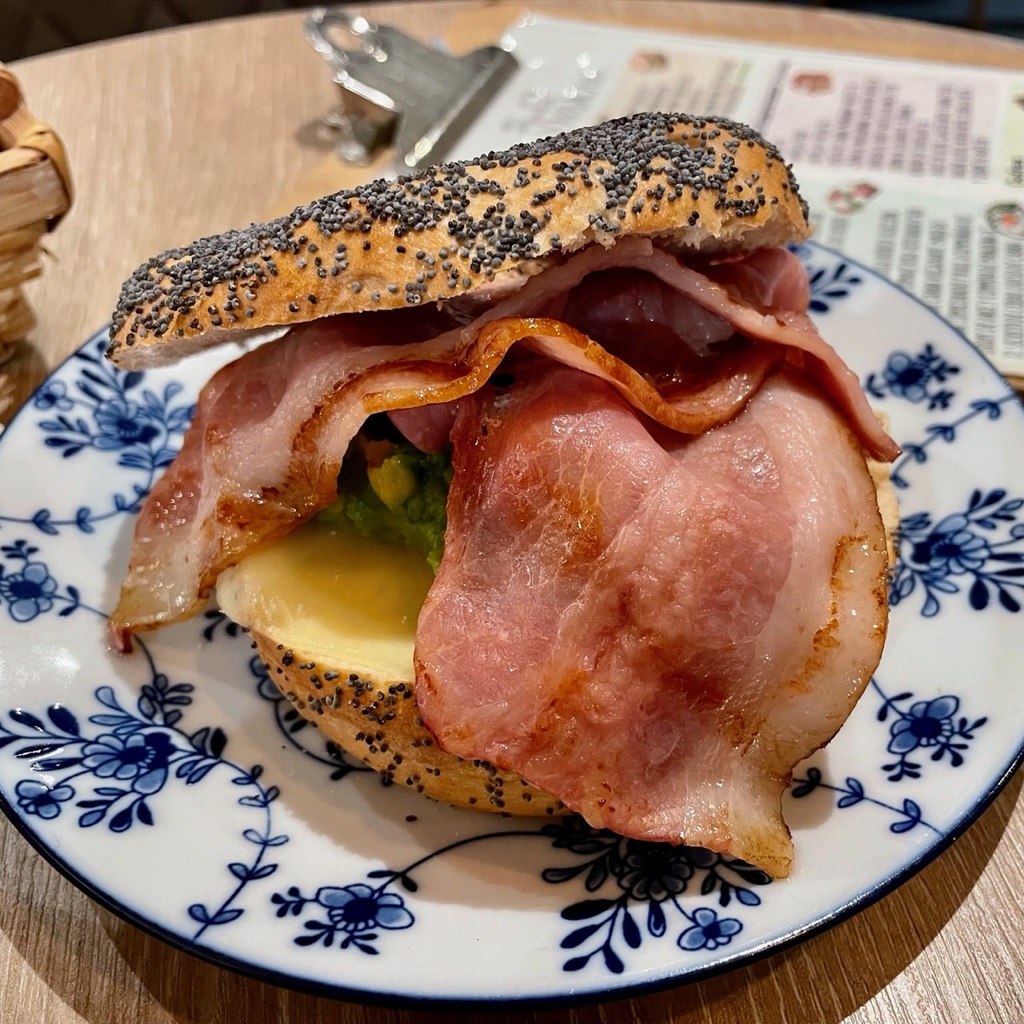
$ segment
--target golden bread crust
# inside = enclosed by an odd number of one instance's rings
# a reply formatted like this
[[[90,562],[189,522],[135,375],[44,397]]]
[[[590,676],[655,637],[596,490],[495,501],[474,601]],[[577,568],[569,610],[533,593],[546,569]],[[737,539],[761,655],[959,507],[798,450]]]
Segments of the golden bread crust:
[[[126,369],[163,364],[246,331],[309,321],[330,314],[398,308],[447,299],[493,285],[505,274],[529,272],[531,260],[554,260],[594,242],[607,245],[629,234],[652,236],[665,248],[709,254],[779,245],[807,238],[806,208],[790,169],[774,147],[746,125],[685,115],[647,113],[623,118],[390,181],[379,180],[320,199],[272,222],[203,239],[148,260],[125,282],[112,321],[109,358]]]
[[[290,647],[254,630],[249,633],[272,681],[300,714],[319,728],[320,732],[352,757],[380,773],[386,781],[455,806],[519,816],[547,816],[567,813],[562,802],[525,782],[515,774],[500,771],[485,762],[463,760],[440,749],[420,720],[411,681],[371,679],[368,673],[357,674]]]

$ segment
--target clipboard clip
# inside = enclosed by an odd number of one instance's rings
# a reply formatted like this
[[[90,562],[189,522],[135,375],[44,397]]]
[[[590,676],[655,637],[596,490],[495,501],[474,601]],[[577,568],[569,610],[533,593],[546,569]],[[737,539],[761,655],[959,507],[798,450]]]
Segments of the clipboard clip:
[[[337,157],[348,163],[369,163],[385,147],[394,146],[396,161],[404,170],[417,170],[442,159],[444,151],[471,122],[517,67],[514,56],[496,46],[483,47],[458,58],[424,45],[389,26],[377,24],[337,8],[316,8],[306,17],[305,35],[315,50],[327,61],[341,94],[338,108],[328,116],[327,123],[338,132]]]

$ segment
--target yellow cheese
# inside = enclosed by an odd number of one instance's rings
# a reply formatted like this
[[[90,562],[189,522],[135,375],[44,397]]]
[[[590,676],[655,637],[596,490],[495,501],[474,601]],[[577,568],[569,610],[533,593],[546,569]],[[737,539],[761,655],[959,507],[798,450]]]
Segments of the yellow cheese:
[[[350,669],[396,679],[413,678],[412,657],[418,613],[434,576],[424,557],[403,546],[363,539],[353,528],[311,521],[283,538],[269,544],[221,575],[215,593],[222,610],[233,620],[250,629],[272,636],[280,643]]]

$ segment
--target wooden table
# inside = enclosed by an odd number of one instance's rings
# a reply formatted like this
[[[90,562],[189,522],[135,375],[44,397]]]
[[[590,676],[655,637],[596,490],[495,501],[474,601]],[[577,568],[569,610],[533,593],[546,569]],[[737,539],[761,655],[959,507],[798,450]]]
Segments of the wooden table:
[[[15,67],[36,114],[56,126],[66,142],[77,183],[77,204],[49,244],[54,258],[29,295],[40,319],[26,373],[55,363],[106,320],[123,277],[144,258],[171,245],[258,218],[281,207],[282,197],[308,198],[342,180],[312,128],[335,99],[324,66],[302,40],[300,14],[287,13],[214,23],[95,45],[24,61]],[[1024,808],[1018,776],[962,839],[908,883],[863,912],[805,943],[726,976],[643,998],[580,1009],[467,1015],[466,1021],[681,1022],[828,1024],[1024,1021]],[[451,1019],[446,1014],[365,1008],[281,990],[218,969],[170,948],[99,908],[31,851],[10,824],[0,823],[0,1018],[5,1024],[159,1022],[425,1022]],[[603,2],[547,4],[536,0],[533,10],[660,24],[673,29],[900,55],[1024,68],[1024,44],[987,36],[905,22],[757,3]],[[429,40],[472,6],[475,16],[461,22],[460,43],[477,45],[500,12],[491,5],[439,2],[376,5],[373,15]]]

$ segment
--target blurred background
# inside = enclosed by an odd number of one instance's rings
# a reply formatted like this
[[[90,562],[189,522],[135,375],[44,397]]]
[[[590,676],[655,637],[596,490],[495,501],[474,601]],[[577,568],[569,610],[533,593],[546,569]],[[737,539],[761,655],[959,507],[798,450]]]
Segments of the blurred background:
[[[238,15],[310,6],[306,0],[157,0],[0,0],[0,61],[9,61],[74,45],[149,30]],[[1024,37],[1024,0],[858,0],[788,0],[802,5],[860,10]]]

